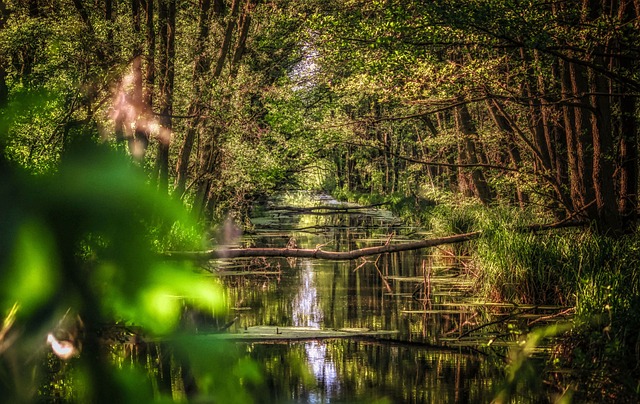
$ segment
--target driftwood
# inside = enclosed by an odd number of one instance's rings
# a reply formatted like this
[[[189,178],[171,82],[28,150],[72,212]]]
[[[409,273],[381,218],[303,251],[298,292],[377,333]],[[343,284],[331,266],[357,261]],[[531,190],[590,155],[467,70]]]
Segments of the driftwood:
[[[324,205],[309,207],[300,207],[286,206],[278,207],[272,210],[273,213],[279,213],[283,211],[290,213],[298,213],[317,214],[329,211],[331,214],[355,212],[381,207],[389,204],[389,201],[365,206],[332,205]]]
[[[238,333],[222,333],[210,334],[202,337],[215,339],[250,342],[261,341],[283,341],[314,340],[343,338],[388,336],[390,334],[397,334],[398,330],[373,330],[362,328],[344,328],[335,330],[331,329],[319,329],[311,327],[288,327],[266,326],[252,326]]]
[[[197,260],[204,261],[213,259],[232,258],[267,257],[296,258],[309,258],[333,260],[354,260],[362,257],[388,253],[415,250],[442,245],[464,242],[476,238],[482,234],[481,230],[467,233],[444,237],[397,244],[387,244],[380,246],[363,248],[345,252],[325,251],[319,248],[313,249],[281,248],[223,248],[201,251],[187,251],[167,252],[161,253],[165,259],[182,260]],[[563,228],[584,226],[586,222],[564,220],[556,223],[545,225],[531,225],[517,229],[517,231],[532,231],[532,232]]]
[[[207,260],[225,258],[263,257],[308,258],[336,260],[354,260],[362,257],[380,254],[422,249],[439,245],[463,242],[477,237],[482,233],[479,231],[439,238],[396,244],[387,244],[380,246],[363,248],[345,252],[329,251],[318,249],[274,248],[243,248],[215,249],[204,251],[170,252],[163,253],[163,256],[168,259],[197,260]]]

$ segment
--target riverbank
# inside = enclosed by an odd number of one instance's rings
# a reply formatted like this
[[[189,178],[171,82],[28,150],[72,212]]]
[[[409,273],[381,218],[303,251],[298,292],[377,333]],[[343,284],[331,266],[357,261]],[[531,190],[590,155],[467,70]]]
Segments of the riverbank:
[[[568,229],[557,229],[540,232],[521,232],[522,227],[541,221],[539,213],[498,206],[487,207],[469,202],[461,203],[433,198],[392,197],[387,200],[387,207],[410,222],[419,223],[437,233],[450,234],[473,231],[482,231],[482,236],[469,242],[465,250],[469,255],[471,268],[467,273],[474,278],[476,291],[488,301],[540,305],[550,304],[570,307],[572,314],[568,331],[562,334],[546,364],[546,368],[560,391],[571,392],[575,401],[616,402],[637,402],[640,385],[640,372],[637,359],[640,345],[640,240],[636,234],[614,237],[598,234],[587,227]],[[514,371],[513,384],[530,383],[541,374]],[[384,198],[376,196],[340,195],[361,203],[385,202]],[[523,363],[510,362],[510,367],[522,367]]]

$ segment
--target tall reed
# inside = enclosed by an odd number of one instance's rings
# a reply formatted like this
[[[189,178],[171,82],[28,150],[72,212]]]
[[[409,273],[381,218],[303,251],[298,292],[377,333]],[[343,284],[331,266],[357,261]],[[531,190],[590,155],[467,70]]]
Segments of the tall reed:
[[[558,229],[534,232],[526,226],[540,222],[539,216],[532,212],[522,212],[505,207],[494,206],[490,208],[458,205],[439,205],[429,211],[431,228],[435,232],[449,234],[481,229],[484,234],[465,248],[472,254],[473,270],[468,272],[475,277],[478,291],[489,301],[569,306],[575,310],[570,332],[560,341],[555,358],[556,364],[570,368],[571,372],[561,374],[559,383],[576,387],[575,400],[634,402],[640,397],[640,237],[636,234],[619,237],[611,237],[593,232],[588,228]]]

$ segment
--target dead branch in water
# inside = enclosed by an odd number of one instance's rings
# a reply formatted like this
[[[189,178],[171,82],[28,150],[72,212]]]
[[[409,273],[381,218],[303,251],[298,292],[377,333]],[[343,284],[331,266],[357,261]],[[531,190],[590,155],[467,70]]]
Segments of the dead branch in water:
[[[275,208],[272,212],[277,213],[281,212],[298,213],[316,213],[325,211],[329,211],[333,214],[338,213],[343,213],[354,212],[376,208],[390,204],[388,202],[379,203],[365,206],[330,205],[324,205],[309,207],[299,207],[287,206],[279,207]]]
[[[387,253],[415,250],[448,244],[458,243],[477,238],[482,232],[476,231],[467,233],[450,236],[397,244],[392,244],[388,242],[383,246],[369,247],[345,252],[325,251],[320,249],[324,245],[320,245],[315,249],[279,248],[223,248],[200,251],[166,252],[162,254],[163,258],[178,260],[197,260],[204,261],[214,259],[260,257],[301,258],[308,258],[334,260],[353,260],[363,257]],[[585,222],[570,222],[563,221],[547,225],[532,225],[518,229],[518,231],[538,231],[569,227],[584,226]]]
[[[367,256],[371,256],[379,254],[415,250],[446,244],[458,243],[470,240],[478,237],[482,233],[479,231],[474,232],[444,237],[397,244],[387,244],[380,246],[363,248],[345,252],[329,251],[324,251],[319,248],[313,249],[281,248],[245,248],[215,249],[203,251],[171,252],[166,252],[162,255],[168,259],[197,260],[207,260],[225,258],[261,257],[308,258],[335,260],[352,260]]]

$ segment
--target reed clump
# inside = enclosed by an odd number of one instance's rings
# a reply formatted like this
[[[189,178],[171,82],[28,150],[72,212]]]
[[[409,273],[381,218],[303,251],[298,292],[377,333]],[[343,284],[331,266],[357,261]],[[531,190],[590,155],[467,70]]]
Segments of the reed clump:
[[[581,272],[576,285],[575,298],[576,315],[573,322],[574,328],[569,337],[564,340],[557,353],[557,360],[560,364],[573,370],[566,375],[565,383],[579,386],[576,398],[598,402],[639,402],[640,395],[640,238],[636,235],[630,235],[620,238],[612,238],[593,235],[590,242],[591,252],[583,256]]]
[[[556,385],[574,390],[573,397],[576,401],[599,402],[639,402],[640,395],[640,236],[636,234],[614,237],[601,234],[587,227],[539,230],[533,231],[531,225],[552,221],[535,211],[525,211],[503,206],[487,207],[470,203],[440,203],[422,212],[421,217],[427,228],[437,235],[448,235],[481,230],[482,236],[472,241],[449,247],[470,256],[468,275],[474,277],[477,290],[488,301],[522,304],[557,305],[573,309],[574,316],[570,322],[570,330],[560,338],[550,365],[570,370],[556,374]]]
[[[527,304],[539,304],[572,305],[580,273],[581,255],[590,252],[588,237],[576,231],[544,234],[535,234],[529,231],[516,230],[500,226],[485,230],[482,238],[478,240],[474,255],[478,275],[477,284],[482,293],[493,300]]]
[[[488,300],[526,304],[560,305],[575,308],[571,330],[559,343],[554,360],[556,366],[571,369],[569,373],[562,373],[560,384],[575,386],[575,400],[600,401],[620,400],[634,402],[640,397],[640,240],[637,234],[615,237],[600,234],[588,228],[553,230],[534,232],[527,230],[526,224],[533,223],[526,216],[517,213],[493,210],[477,219],[484,235],[476,241],[472,251],[477,287]]]

